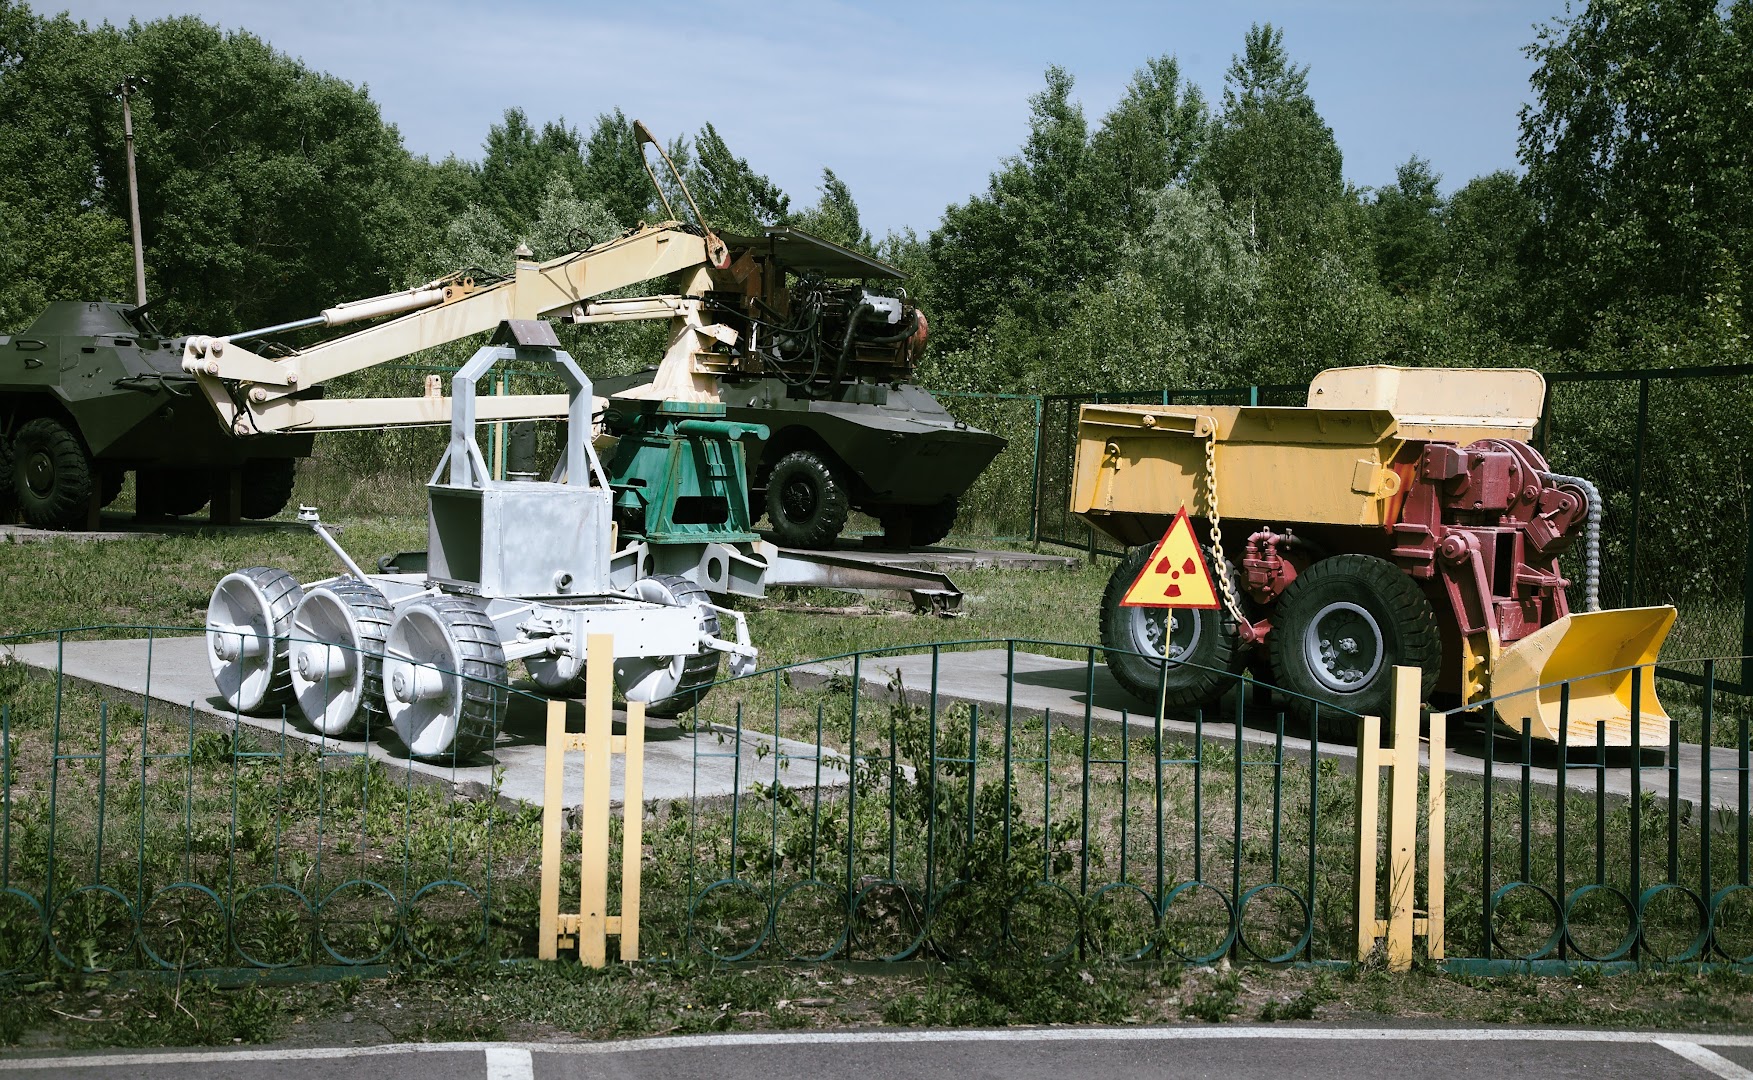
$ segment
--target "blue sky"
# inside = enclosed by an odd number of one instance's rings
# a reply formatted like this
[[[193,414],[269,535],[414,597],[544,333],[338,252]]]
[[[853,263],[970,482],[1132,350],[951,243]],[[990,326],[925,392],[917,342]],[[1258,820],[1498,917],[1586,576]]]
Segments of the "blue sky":
[[[1505,0],[1279,0],[1248,5],[1120,2],[986,4],[951,0],[875,4],[835,0],[656,4],[427,0],[419,4],[361,0],[77,0],[67,10],[90,23],[191,13],[228,28],[247,29],[315,68],[366,86],[416,154],[478,158],[487,127],[514,105],[538,122],[562,117],[584,129],[601,110],[619,107],[666,138],[713,121],[735,151],[778,182],[800,207],[815,201],[824,164],[849,184],[873,233],[910,226],[923,234],[936,225],[945,207],[981,190],[1002,156],[1016,152],[1027,130],[1028,102],[1049,63],[1068,68],[1093,127],[1120,97],[1132,73],[1150,56],[1173,55],[1216,105],[1227,66],[1254,21],[1278,25],[1295,62],[1309,66],[1311,95],[1339,141],[1348,181],[1364,187],[1390,183],[1396,166],[1414,153],[1429,160],[1448,192],[1480,174],[1516,166],[1517,110],[1527,98],[1530,64],[1521,52],[1540,24],[1564,14],[1563,0],[1516,3]]]

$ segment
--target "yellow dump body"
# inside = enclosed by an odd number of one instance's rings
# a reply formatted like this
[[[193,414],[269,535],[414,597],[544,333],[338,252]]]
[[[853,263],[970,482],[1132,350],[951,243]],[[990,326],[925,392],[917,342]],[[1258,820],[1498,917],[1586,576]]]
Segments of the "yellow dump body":
[[[1221,517],[1291,527],[1306,524],[1383,528],[1395,522],[1404,485],[1418,482],[1412,466],[1427,441],[1468,445],[1484,438],[1528,442],[1541,411],[1545,387],[1540,373],[1521,369],[1408,369],[1379,366],[1326,370],[1313,381],[1305,407],[1084,405],[1081,412],[1070,509],[1096,529],[1129,546],[1155,541],[1177,510],[1208,517],[1208,452],[1215,458]],[[1572,614],[1501,647],[1494,628],[1476,656],[1490,668],[1469,701],[1499,697],[1498,716],[1515,730],[1531,720],[1533,738],[1557,740],[1561,690],[1552,684],[1571,679],[1568,735],[1576,743],[1593,744],[1602,728],[1608,746],[1630,743],[1631,685],[1639,680],[1640,736],[1645,745],[1665,745],[1669,721],[1654,693],[1653,665],[1675,615],[1672,607]]]
[[[1540,411],[1545,382],[1537,372],[1522,370],[1409,369],[1372,367],[1324,371],[1310,386],[1308,407],[1220,406],[1083,405],[1070,509],[1097,529],[1131,545],[1144,541],[1160,520],[1184,506],[1194,515],[1206,515],[1206,443],[1215,435],[1221,514],[1239,519],[1379,527],[1387,523],[1401,479],[1389,468],[1408,442],[1449,441],[1464,445],[1485,438],[1529,440]]]

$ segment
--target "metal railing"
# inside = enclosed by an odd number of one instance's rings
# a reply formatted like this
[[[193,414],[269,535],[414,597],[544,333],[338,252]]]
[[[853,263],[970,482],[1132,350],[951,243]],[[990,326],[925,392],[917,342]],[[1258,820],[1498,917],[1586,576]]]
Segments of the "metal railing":
[[[648,738],[646,776],[668,775],[670,795],[645,804],[639,940],[644,960],[953,961],[976,958],[1349,963],[1358,960],[1358,910],[1422,911],[1431,899],[1391,874],[1370,878],[1378,904],[1360,904],[1359,815],[1391,802],[1389,781],[1353,767],[1360,717],[1334,710],[1289,709],[1290,696],[1242,676],[1218,708],[1180,712],[1139,703],[1109,677],[1100,646],[1003,638],[862,651],[720,681],[674,729]],[[379,713],[345,736],[320,737],[293,712],[250,718],[165,687],[205,642],[173,628],[107,627],[1,641],[0,679],[0,976],[31,979],[66,972],[273,969],[315,978],[419,964],[527,958],[537,951],[545,701],[507,686],[493,751],[476,759],[407,763]],[[1565,756],[1474,711],[1446,716],[1448,779],[1440,843],[1448,968],[1467,971],[1544,970],[1599,964],[1753,966],[1748,702],[1718,684],[1723,661],[1668,662],[1656,678],[1673,725],[1665,747],[1578,746]],[[579,832],[559,844],[562,909],[579,910]],[[625,852],[619,824],[611,829],[607,888],[617,889]],[[92,675],[90,649],[102,649],[111,670]],[[1565,727],[1570,686],[1555,686]]]

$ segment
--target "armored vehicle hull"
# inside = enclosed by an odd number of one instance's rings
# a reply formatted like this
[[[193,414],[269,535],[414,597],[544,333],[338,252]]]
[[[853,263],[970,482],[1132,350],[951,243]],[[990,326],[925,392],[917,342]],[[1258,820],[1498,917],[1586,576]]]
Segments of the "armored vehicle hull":
[[[314,436],[297,434],[237,439],[223,430],[181,366],[182,347],[159,334],[139,310],[118,303],[52,302],[27,331],[0,338],[0,520],[19,518],[38,527],[71,528],[94,522],[98,508],[115,500],[129,471],[137,473],[136,511],[144,516],[192,514],[213,502],[216,520],[272,517],[290,501],[296,459],[310,454]]]
[[[911,383],[844,382],[831,397],[807,397],[779,378],[723,378],[720,391],[729,421],[768,426],[771,434],[759,453],[747,461],[752,513],[766,512],[775,536],[785,547],[832,548],[851,510],[865,512],[881,521],[887,541],[898,546],[921,546],[940,542],[952,528],[960,498],[1008,443],[1001,437],[958,421],[924,389]],[[596,381],[599,393],[610,394],[651,380],[650,372]]]

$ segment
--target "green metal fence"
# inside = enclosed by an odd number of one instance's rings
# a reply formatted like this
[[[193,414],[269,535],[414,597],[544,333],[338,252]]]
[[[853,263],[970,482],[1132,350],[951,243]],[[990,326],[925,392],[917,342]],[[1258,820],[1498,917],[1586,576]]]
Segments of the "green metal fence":
[[[1307,723],[1286,712],[1288,697],[1243,676],[1218,707],[1188,712],[1153,710],[1113,682],[1098,646],[1005,638],[852,653],[721,681],[670,733],[647,741],[647,778],[660,766],[689,779],[644,809],[643,959],[953,961],[974,958],[1349,963],[1356,959],[1356,820],[1367,799],[1386,803],[1387,781],[1358,781],[1354,737],[1326,738],[1357,719],[1338,710]],[[273,971],[314,978],[441,962],[499,961],[534,956],[541,855],[539,784],[542,700],[505,686],[492,753],[412,767],[377,713],[348,737],[318,737],[295,712],[249,718],[217,708],[206,691],[184,698],[189,657],[204,657],[205,639],[172,628],[104,627],[0,641],[0,976],[19,980],[95,971]],[[1480,972],[1560,970],[1594,964],[1753,966],[1748,699],[1722,689],[1719,660],[1667,664],[1657,684],[1675,727],[1666,747],[1550,749],[1477,713],[1448,717],[1451,750],[1445,849],[1449,969]],[[577,903],[579,836],[564,841],[562,910]],[[1070,705],[1041,705],[1045,688]]]
[[[356,739],[315,738],[294,710],[267,717],[226,716],[204,695],[181,702],[164,688],[167,652],[190,641],[188,628],[98,627],[0,641],[8,656],[35,656],[37,667],[11,658],[0,663],[0,751],[5,816],[0,841],[0,974],[18,977],[113,970],[291,970],[319,974],[520,954],[534,935],[518,914],[533,904],[540,821],[531,811],[502,803],[490,788],[462,798],[446,776],[466,763],[436,763],[425,773],[397,768],[381,716],[369,715]],[[139,693],[121,693],[65,675],[67,650],[114,637],[133,640],[110,646],[145,677]]]

